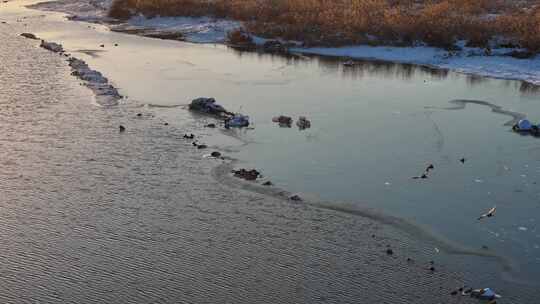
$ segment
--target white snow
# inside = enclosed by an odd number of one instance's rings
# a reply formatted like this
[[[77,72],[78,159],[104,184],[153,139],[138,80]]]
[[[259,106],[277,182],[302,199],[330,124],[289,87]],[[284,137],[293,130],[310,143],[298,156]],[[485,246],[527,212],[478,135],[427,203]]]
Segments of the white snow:
[[[326,48],[307,48],[297,47],[290,50],[297,53],[344,57],[356,59],[370,59],[423,65],[451,70],[463,73],[487,76],[497,78],[523,80],[540,86],[540,57],[525,59],[519,59],[500,55],[512,51],[508,49],[493,49],[490,56],[486,56],[483,49],[465,48],[458,52],[449,52],[442,49],[424,46],[410,47],[398,47],[348,46],[350,47]],[[224,42],[227,32],[242,26],[240,22],[204,17],[199,18],[183,17],[166,17],[146,18],[142,16],[137,16],[130,19],[125,26],[131,29],[150,29],[167,33],[176,32],[182,33],[187,41],[199,43],[220,43]],[[106,12],[112,0],[59,0],[35,5],[32,8],[58,11],[70,14],[77,20],[97,22],[107,21]],[[254,41],[260,45],[266,40],[255,36]]]
[[[182,33],[187,41],[197,43],[220,43],[225,41],[228,32],[241,27],[241,23],[235,21],[205,17],[163,17],[147,18],[143,16],[135,16],[128,20],[128,25],[137,28],[149,28],[157,30],[162,30],[168,32],[177,32]]]
[[[507,49],[498,49],[492,50],[492,56],[488,56],[482,55],[483,50],[471,48],[465,48],[461,51],[451,53],[442,49],[430,47],[394,47],[352,46],[351,47],[329,48],[294,48],[290,51],[306,54],[312,54],[360,59],[370,59],[406,63],[417,64],[440,68],[448,69],[463,73],[480,75],[498,78],[523,80],[540,85],[540,59],[538,56],[528,59],[517,59],[512,57],[497,55],[510,51]]]
[[[113,0],[57,0],[59,1],[43,2],[29,6],[29,8],[38,9],[48,11],[53,11],[62,12],[70,15],[70,19],[74,20],[92,22],[99,22],[108,20],[107,16],[108,10]]]

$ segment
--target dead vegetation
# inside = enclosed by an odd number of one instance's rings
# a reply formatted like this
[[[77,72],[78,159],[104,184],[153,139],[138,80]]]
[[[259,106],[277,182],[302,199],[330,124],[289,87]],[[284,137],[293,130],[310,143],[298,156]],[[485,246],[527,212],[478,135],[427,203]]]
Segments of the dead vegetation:
[[[420,42],[439,47],[452,48],[458,40],[466,40],[468,45],[489,48],[494,38],[506,37],[505,43],[524,47],[533,52],[540,52],[540,8],[537,4],[538,0],[513,1],[509,0],[338,0],[331,1],[325,0],[116,0],[111,7],[110,16],[117,18],[127,18],[134,13],[141,13],[149,17],[156,16],[211,16],[219,18],[228,18],[243,21],[247,31],[260,36],[301,41],[308,45],[335,46],[360,43],[375,44],[410,45]],[[232,37],[244,40],[244,36]]]

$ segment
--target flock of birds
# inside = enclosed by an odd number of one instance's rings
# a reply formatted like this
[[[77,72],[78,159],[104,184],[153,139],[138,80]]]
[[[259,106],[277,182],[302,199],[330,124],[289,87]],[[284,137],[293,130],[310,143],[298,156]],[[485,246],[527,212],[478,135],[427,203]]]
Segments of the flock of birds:
[[[413,176],[412,179],[427,179],[429,175],[430,172],[436,168],[433,164],[429,164],[421,175],[417,176]],[[485,213],[479,216],[477,220],[481,220],[485,218],[490,218],[494,216],[496,211],[496,206],[495,206],[489,210]],[[459,160],[463,165],[466,161],[466,158],[462,158]]]

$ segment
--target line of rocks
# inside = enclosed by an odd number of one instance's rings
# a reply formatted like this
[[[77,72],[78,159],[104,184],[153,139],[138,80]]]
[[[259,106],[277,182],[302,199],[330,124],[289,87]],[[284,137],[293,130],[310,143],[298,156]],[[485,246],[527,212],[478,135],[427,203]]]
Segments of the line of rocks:
[[[90,68],[86,62],[80,59],[73,57],[66,53],[62,45],[54,42],[48,42],[44,40],[41,40],[40,47],[55,53],[68,57],[69,66],[70,66],[72,70],[71,75],[76,77],[84,81],[84,85],[94,92],[97,103],[103,106],[113,106],[118,105],[118,101],[123,98],[116,88],[110,84],[108,79],[99,72]],[[33,40],[40,40],[38,37],[31,33],[22,33],[21,36]]]

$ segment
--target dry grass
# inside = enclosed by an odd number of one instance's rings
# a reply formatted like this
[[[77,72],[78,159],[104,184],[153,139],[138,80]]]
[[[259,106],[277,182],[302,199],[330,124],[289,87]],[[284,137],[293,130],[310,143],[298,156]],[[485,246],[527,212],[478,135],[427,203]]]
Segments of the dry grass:
[[[127,18],[133,13],[142,13],[148,16],[210,16],[228,18],[243,21],[248,31],[261,36],[303,41],[308,45],[341,45],[363,43],[410,45],[419,41],[435,46],[452,48],[457,40],[467,40],[470,45],[475,46],[488,47],[488,43],[494,36],[503,36],[511,39],[516,43],[535,52],[540,51],[540,9],[536,7],[536,0],[511,1],[507,0],[324,0],[116,0],[110,10],[110,16],[118,18]]]

